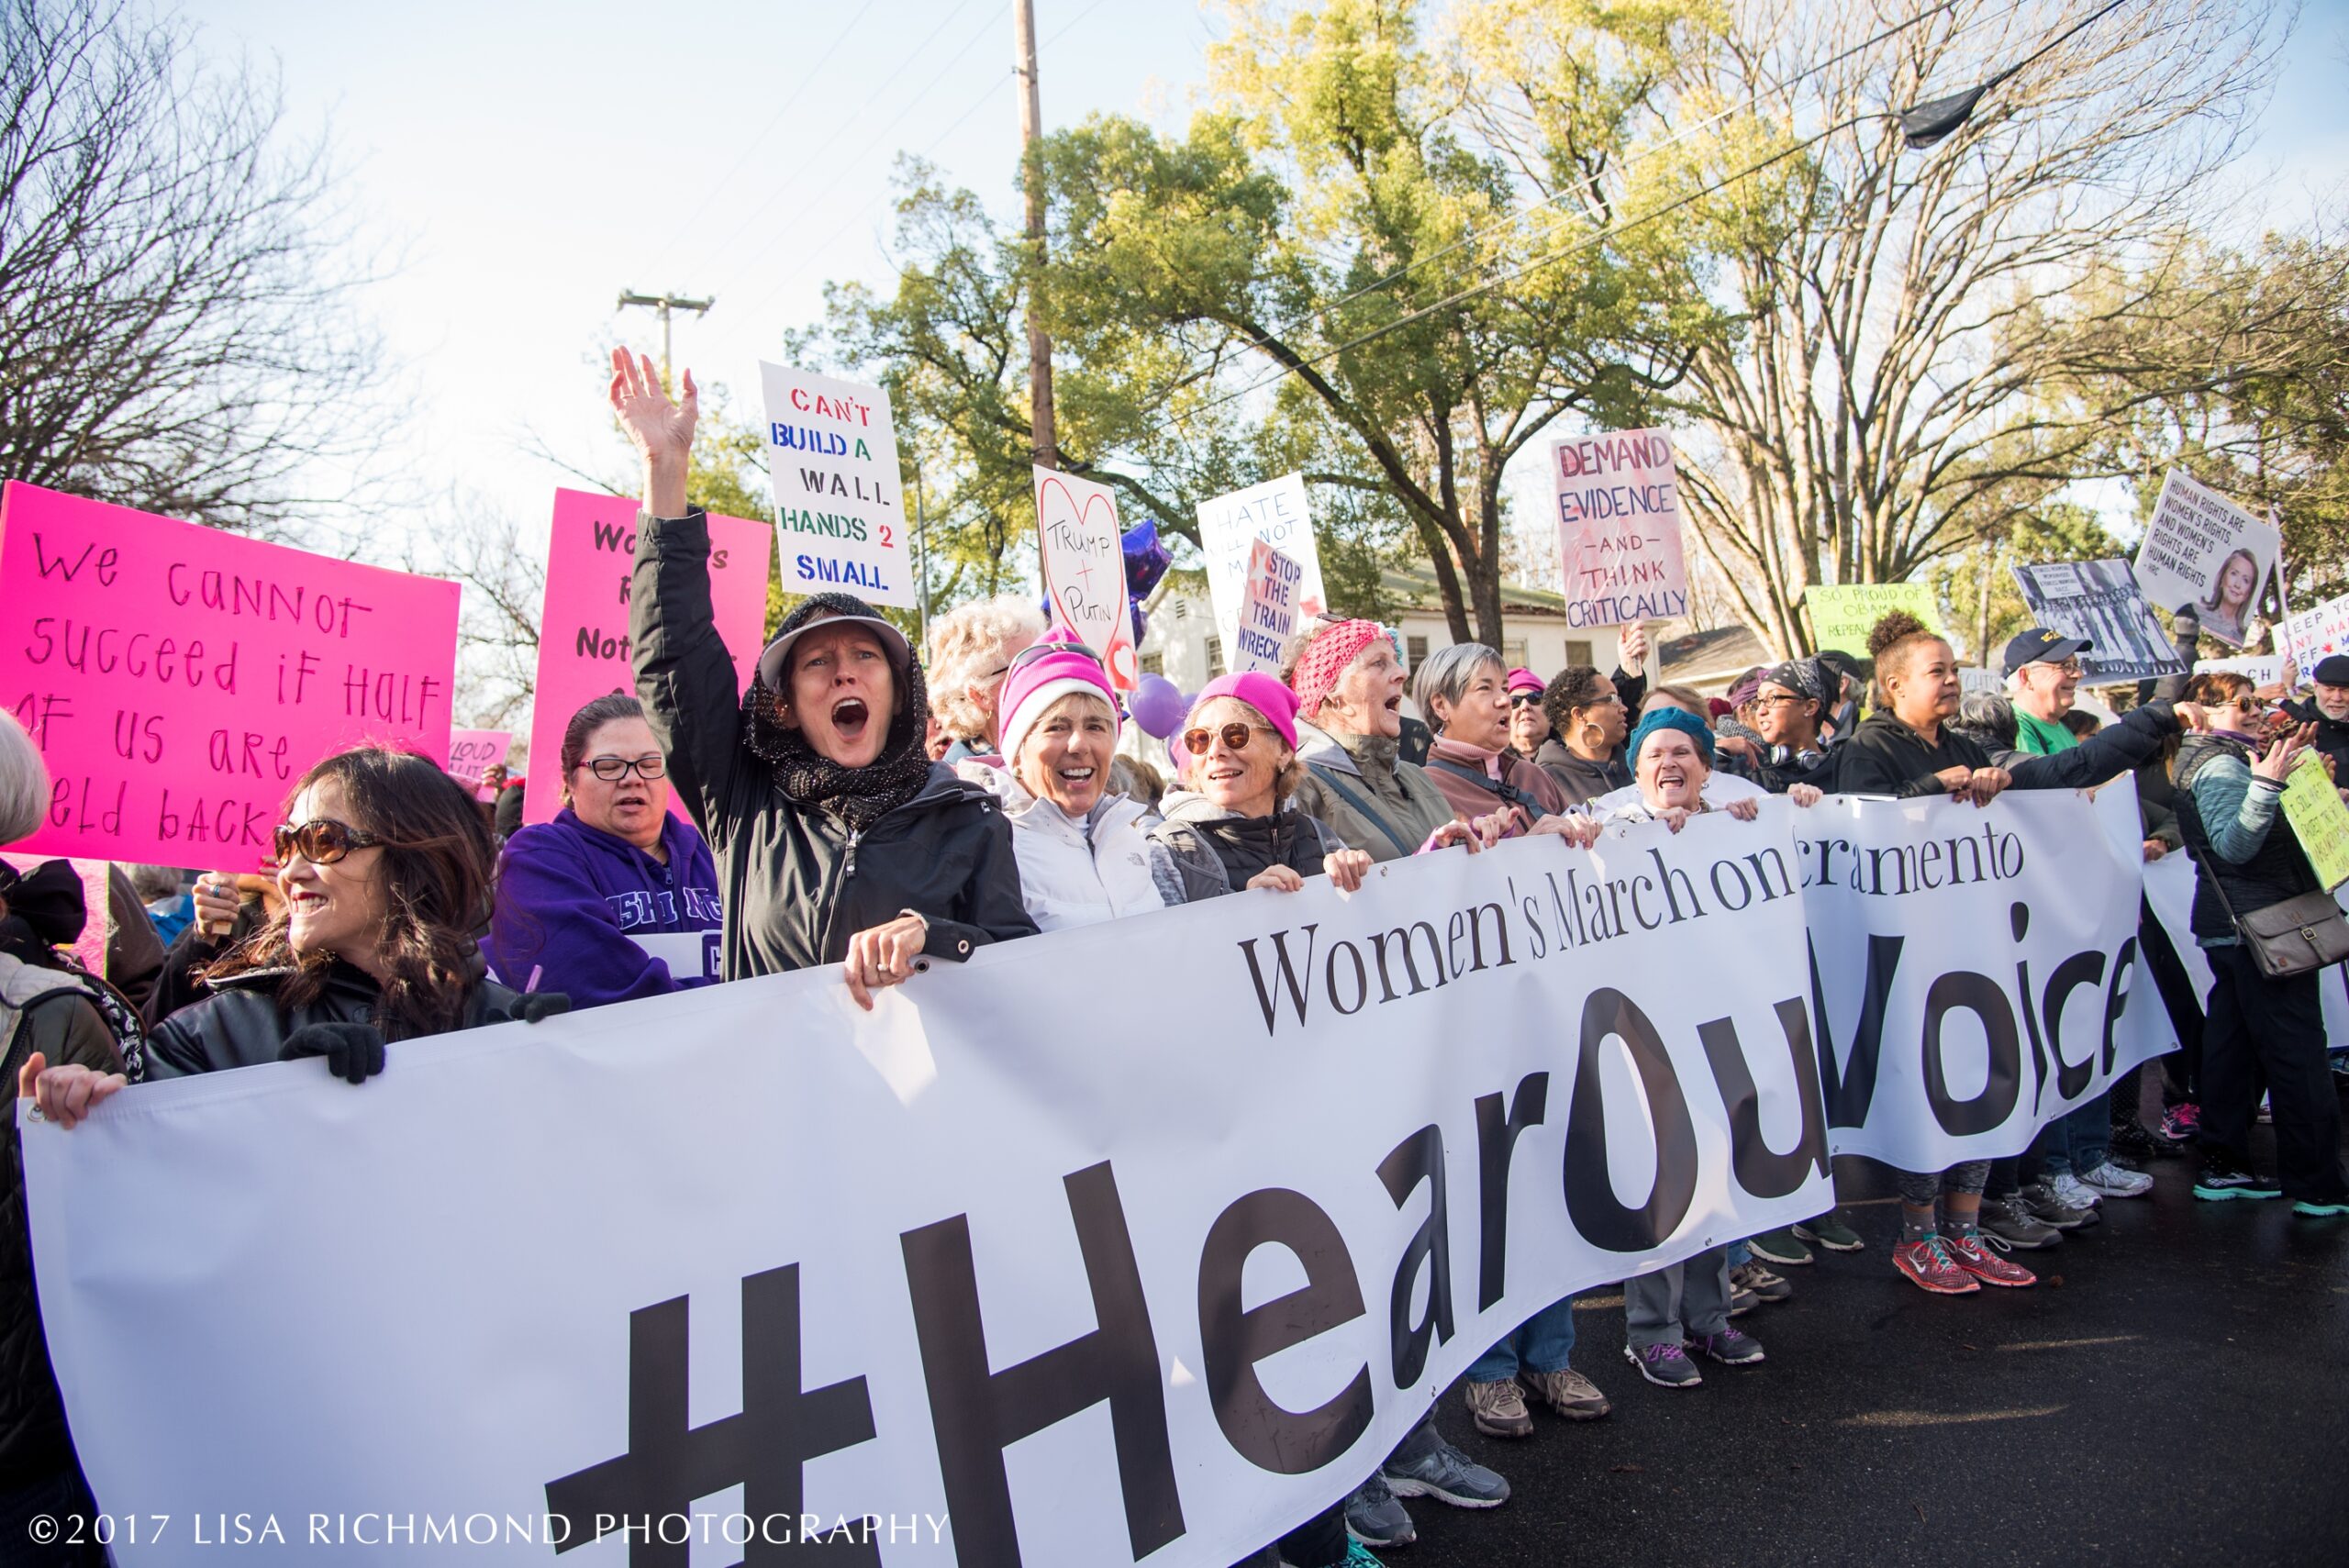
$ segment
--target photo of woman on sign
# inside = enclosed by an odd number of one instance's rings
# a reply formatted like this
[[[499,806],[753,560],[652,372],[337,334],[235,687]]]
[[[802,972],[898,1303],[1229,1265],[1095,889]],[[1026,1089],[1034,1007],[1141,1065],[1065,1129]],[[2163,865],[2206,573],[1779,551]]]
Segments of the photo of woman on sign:
[[[2240,648],[2246,641],[2245,628],[2253,613],[2253,602],[2263,574],[2255,555],[2247,548],[2237,548],[2225,558],[2215,575],[2209,595],[2198,603],[2202,631]]]

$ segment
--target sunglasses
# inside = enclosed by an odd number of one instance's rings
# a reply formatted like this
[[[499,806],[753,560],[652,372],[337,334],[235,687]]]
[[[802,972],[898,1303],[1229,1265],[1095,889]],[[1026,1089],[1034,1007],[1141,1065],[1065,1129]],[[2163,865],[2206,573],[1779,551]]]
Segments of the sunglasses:
[[[280,825],[273,829],[274,862],[282,866],[296,853],[314,865],[330,865],[341,861],[351,851],[384,844],[384,840],[335,820],[319,818],[299,825]]]
[[[632,772],[647,781],[662,779],[665,773],[665,762],[660,755],[652,755],[640,759],[627,759],[610,756],[600,756],[583,764],[599,780],[616,783],[624,781]]]
[[[1219,735],[1228,749],[1235,752],[1246,750],[1252,736],[1261,728],[1238,720],[1224,724],[1213,730],[1204,728],[1196,728],[1184,731],[1181,737],[1184,745],[1190,754],[1197,756],[1206,754]],[[1263,728],[1262,733],[1272,734],[1270,728]]]
[[[1005,673],[1018,670],[1052,655],[1070,653],[1082,655],[1097,665],[1104,664],[1101,655],[1087,645],[1075,641],[1051,641],[1036,643],[1014,656],[1005,669]]]
[[[1520,691],[1510,697],[1510,705],[1512,708],[1538,706],[1541,701],[1542,694],[1531,691]]]

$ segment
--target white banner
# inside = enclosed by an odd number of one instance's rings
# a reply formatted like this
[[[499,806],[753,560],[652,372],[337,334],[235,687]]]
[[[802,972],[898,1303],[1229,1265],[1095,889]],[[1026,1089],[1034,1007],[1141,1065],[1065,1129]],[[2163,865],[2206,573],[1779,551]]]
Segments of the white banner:
[[[1765,802],[1762,819],[1616,828],[1588,854],[1546,838],[1386,863],[1358,895],[1262,892],[986,949],[856,1009],[830,970],[766,978],[393,1048],[390,1071],[360,1090],[280,1063],[129,1090],[75,1131],[24,1125],[28,1192],[50,1349],[101,1507],[167,1518],[162,1533],[116,1546],[125,1562],[185,1561],[195,1523],[313,1559],[374,1559],[390,1541],[532,1560],[597,1536],[579,1562],[736,1561],[745,1533],[778,1543],[872,1516],[873,1562],[1064,1564],[1135,1561],[1221,1568],[1349,1492],[1476,1355],[1549,1302],[1825,1209],[1831,1200],[1819,1052],[1847,1085],[1872,951],[1881,983],[1870,1111],[1840,1140],[1929,1169],[1940,1147],[2012,1153],[2068,1102],[2052,1080],[2084,1061],[2094,1083],[2121,1064],[2098,1041],[2126,989],[2110,912],[2137,896],[2073,795],[1993,806]],[[1813,919],[1842,922],[1806,962],[1804,881]],[[1815,1046],[1807,996],[1815,983],[1837,1028]]]
[[[2074,792],[2009,792],[1986,811],[1940,796],[1898,804],[1831,797],[1796,817],[1817,987],[1813,1007],[1832,1149],[1920,1172],[2021,1152],[2039,1127],[2107,1088],[2117,1074],[2174,1045],[2154,986],[2136,961],[2142,845],[2133,787],[2124,781],[2104,790],[2093,806]]]
[[[1320,615],[1327,603],[1303,474],[1293,473],[1201,503],[1196,511],[1212,610],[1226,650],[1233,645],[1241,620],[1252,542],[1261,539],[1297,562],[1304,573],[1298,597],[1304,616]]]

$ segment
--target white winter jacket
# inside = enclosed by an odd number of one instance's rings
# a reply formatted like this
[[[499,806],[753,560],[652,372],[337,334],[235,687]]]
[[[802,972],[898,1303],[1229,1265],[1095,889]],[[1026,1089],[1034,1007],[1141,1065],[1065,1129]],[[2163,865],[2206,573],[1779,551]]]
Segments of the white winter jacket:
[[[1024,906],[1041,930],[1047,931],[1157,910],[1183,902],[1181,881],[1166,851],[1147,839],[1145,828],[1156,820],[1143,806],[1121,795],[1106,795],[1082,820],[1074,819],[1051,800],[1030,794],[1006,768],[972,759],[957,763],[957,773],[994,793],[1011,826]]]

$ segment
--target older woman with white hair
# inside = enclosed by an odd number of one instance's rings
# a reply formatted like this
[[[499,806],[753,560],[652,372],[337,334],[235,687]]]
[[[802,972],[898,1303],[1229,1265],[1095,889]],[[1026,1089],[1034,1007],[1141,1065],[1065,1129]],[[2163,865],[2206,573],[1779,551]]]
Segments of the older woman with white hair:
[[[1469,829],[1456,818],[1453,804],[1424,768],[1400,760],[1401,706],[1408,679],[1393,641],[1376,622],[1356,619],[1319,621],[1297,634],[1283,661],[1290,688],[1296,694],[1297,750],[1306,771],[1293,796],[1294,805],[1380,862],[1453,841],[1475,842]]]
[[[1508,668],[1496,651],[1478,643],[1460,643],[1437,651],[1422,662],[1414,678],[1413,696],[1436,735],[1426,765],[1427,773],[1464,821],[1515,807],[1529,827],[1543,817],[1564,812],[1571,802],[1551,775],[1510,749],[1510,696],[1508,687]]]
[[[1025,599],[1006,595],[962,606],[931,622],[928,637],[930,693],[939,732],[950,741],[941,760],[952,767],[969,758],[995,754],[1000,744],[1000,688],[1015,656],[1045,635],[1044,617]]]

